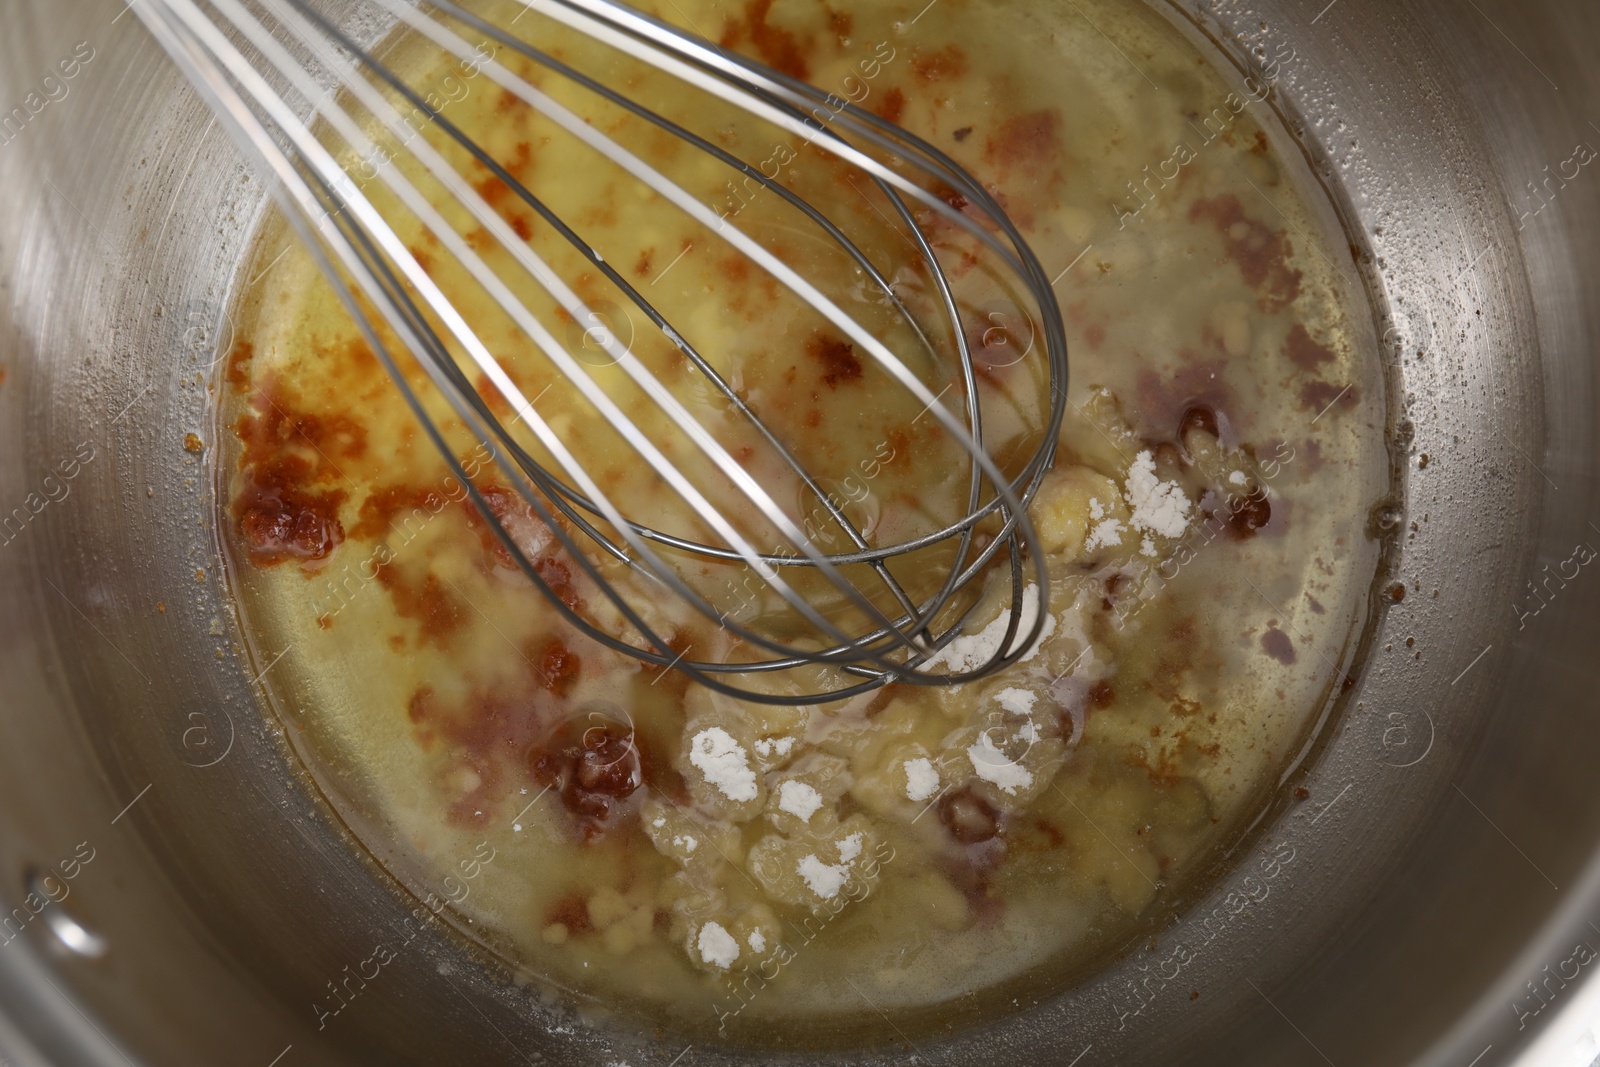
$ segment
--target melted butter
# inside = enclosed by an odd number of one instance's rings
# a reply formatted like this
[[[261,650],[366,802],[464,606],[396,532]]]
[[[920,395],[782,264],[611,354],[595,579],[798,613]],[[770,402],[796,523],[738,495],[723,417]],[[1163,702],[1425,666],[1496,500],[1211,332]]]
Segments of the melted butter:
[[[268,680],[305,766],[364,846],[414,892],[449,898],[451,920],[527,980],[557,986],[596,1012],[653,1017],[688,1031],[746,1041],[842,1042],[882,1026],[881,1008],[905,1031],[977,1021],[1079,979],[1201,887],[1212,862],[1250,826],[1340,686],[1361,624],[1377,554],[1363,527],[1387,474],[1381,389],[1369,316],[1332,216],[1250,92],[1157,16],[1126,0],[1085,0],[1057,11],[1006,0],[948,0],[912,24],[920,4],[887,3],[843,17],[784,0],[730,15],[707,3],[678,0],[663,12],[904,123],[994,186],[1056,283],[1071,351],[1071,395],[1059,466],[1122,486],[1142,450],[1191,495],[1189,529],[1142,554],[1137,536],[1051,564],[1056,632],[1025,667],[963,690],[890,694],[817,709],[766,709],[717,700],[575,636],[496,555],[316,269],[276,222],[262,231],[242,308],[229,421],[234,584],[258,650],[290,650]],[[908,529],[961,498],[966,475],[916,417],[918,406],[819,338],[817,324],[693,228],[471,74],[403,45],[393,52],[466,128],[707,348],[740,394],[779,420],[874,533]],[[977,270],[957,279],[959,298],[976,320],[997,456],[1038,433],[1042,378],[1033,325],[1004,286]],[[658,501],[660,489],[496,310],[481,301],[465,310],[557,430],[619,500]],[[897,320],[777,208],[667,137],[640,138],[698,196],[833,285],[870,329],[896,340]],[[529,762],[564,721],[632,736],[645,782],[590,834]],[[774,805],[737,818],[695,775],[686,737],[716,722],[737,734],[767,796],[787,778],[813,783],[832,829],[786,825]],[[240,509],[270,473],[343,533],[321,559],[252,557]],[[633,325],[581,261],[535,232],[534,245],[706,419],[727,413],[662,342]],[[728,117],[720,139],[830,207],[843,196],[838,169],[770,128]],[[1017,803],[994,776],[923,805],[907,797],[906,761],[927,757],[947,783],[990,735],[1038,787]],[[790,873],[803,855],[848,870],[839,894],[819,904]],[[995,710],[1018,685],[1035,695],[1037,743],[1017,748],[1018,721]],[[697,579],[756,617],[764,606],[734,572]],[[1268,501],[1261,515],[1220,504],[1234,470]],[[529,233],[537,222],[482,170],[483,195]],[[436,407],[452,448],[495,480],[469,433]],[[456,268],[417,230],[404,237],[446,285]],[[813,504],[774,466],[759,472],[803,513]],[[894,263],[900,238],[887,218],[867,250]],[[692,639],[717,640],[662,608],[662,623]],[[755,742],[792,737],[790,756],[761,757]],[[645,74],[617,69],[636,92],[660,92]],[[833,855],[853,829],[861,833],[859,859]],[[577,59],[585,47],[553,35],[552,52]],[[745,431],[731,418],[717,424],[731,450]],[[570,595],[594,610],[595,592],[573,577]],[[582,324],[570,324],[563,340],[584,352]]]

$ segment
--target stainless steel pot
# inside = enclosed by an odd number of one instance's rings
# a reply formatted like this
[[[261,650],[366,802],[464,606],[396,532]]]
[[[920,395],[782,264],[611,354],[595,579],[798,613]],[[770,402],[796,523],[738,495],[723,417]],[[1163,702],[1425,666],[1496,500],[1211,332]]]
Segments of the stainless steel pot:
[[[927,1063],[1468,1065],[1589,1063],[1600,995],[1600,804],[1593,767],[1600,747],[1600,592],[1596,368],[1600,363],[1600,167],[1588,166],[1600,141],[1600,8],[1581,0],[1175,1],[1169,12],[1240,60],[1293,48],[1278,102],[1341,209],[1383,312],[1404,498],[1374,517],[1374,534],[1396,539],[1391,581],[1406,591],[1382,618],[1357,688],[1303,783],[1311,797],[1278,811],[1207,896],[1158,937],[1085,986],[977,1032],[918,1041],[911,1053]],[[222,586],[204,458],[184,449],[187,432],[209,441],[207,368],[225,347],[230,274],[263,207],[263,189],[133,19],[103,0],[10,0],[0,43],[0,695],[0,1062],[8,1064],[237,1064],[736,1063],[755,1057],[616,1027],[507,985],[442,925],[430,925],[327,1026],[310,1005],[411,919],[407,905],[303,784],[254,688],[271,657],[246,653]],[[900,1042],[847,1056],[858,1064],[904,1059]]]

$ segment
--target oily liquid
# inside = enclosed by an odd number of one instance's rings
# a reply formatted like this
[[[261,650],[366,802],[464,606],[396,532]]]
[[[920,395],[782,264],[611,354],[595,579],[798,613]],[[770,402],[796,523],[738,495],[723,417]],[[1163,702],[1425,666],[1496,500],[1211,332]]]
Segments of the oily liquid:
[[[1142,560],[1138,540],[1065,569],[1051,591],[1061,633],[1034,664],[1062,753],[1043,792],[992,828],[986,806],[906,808],[904,766],[880,751],[936,751],[945,728],[996,688],[899,697],[869,712],[819,708],[807,722],[764,720],[752,727],[848,764],[839,812],[871,824],[871,852],[840,898],[810,909],[757,900],[780,928],[785,951],[727,973],[705,961],[696,903],[670,891],[681,867],[645,838],[639,796],[672,796],[684,732],[702,697],[570,635],[525,582],[503,568],[335,298],[279,222],[264,227],[248,278],[275,264],[241,300],[240,346],[229,366],[225,478],[232,580],[253,646],[267,656],[291,648],[267,683],[305,767],[365,848],[415,894],[449,900],[449,919],[528,982],[563,991],[585,1017],[648,1018],[709,1040],[825,1045],[973,1023],[1044,999],[1087,974],[1188,896],[1261,810],[1343,683],[1378,557],[1364,520],[1387,486],[1383,398],[1368,310],[1331,213],[1269,130],[1261,71],[1248,88],[1139,3],[1102,0],[1055,6],[1000,0],[949,0],[911,25],[922,4],[882,3],[844,17],[808,2],[755,3],[737,10],[678,0],[662,13],[903,123],[993,184],[1056,283],[1071,351],[1071,407],[1061,434],[1062,464],[1096,468],[1121,484],[1138,449],[1171,466],[1197,430],[1248,457],[1252,500],[1207,505],[1214,515]],[[861,412],[837,361],[785,355],[804,346],[801,327],[772,319],[733,269],[689,256],[693,228],[663,207],[645,224],[629,212],[626,179],[600,184],[580,150],[531,126],[478,71],[418,56],[416,79],[499,160],[520,161],[609,261],[629,264],[668,313],[798,366],[844,471],[872,472],[875,502],[917,482],[909,408]],[[527,753],[560,751],[594,723],[637,741],[642,788],[598,817],[559,802]],[[1002,289],[969,292],[997,389],[1036,389],[1033,326]],[[758,818],[713,841],[734,856],[695,884],[707,900],[762,898],[738,856],[767,831]],[[819,162],[768,127],[728,128],[729,149],[802,181]],[[733,371],[742,392],[776,406],[793,386],[757,353]],[[705,199],[756,228],[774,224],[744,188],[708,186]],[[260,503],[266,499],[291,520],[263,550]],[[642,491],[621,451],[608,474],[619,495]],[[580,728],[562,734],[531,709],[557,708]],[[492,466],[455,432],[469,474]],[[1013,435],[1025,440],[1034,408],[1019,400]],[[748,299],[748,319],[706,323]],[[559,427],[578,441],[593,430],[574,417]],[[367,506],[385,492],[406,507]]]

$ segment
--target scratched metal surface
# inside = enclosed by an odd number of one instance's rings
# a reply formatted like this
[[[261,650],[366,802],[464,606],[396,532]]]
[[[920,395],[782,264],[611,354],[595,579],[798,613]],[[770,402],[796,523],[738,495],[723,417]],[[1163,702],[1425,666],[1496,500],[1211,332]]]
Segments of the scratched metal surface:
[[[1576,546],[1596,544],[1596,372],[1600,279],[1600,169],[1577,161],[1579,143],[1600,145],[1599,8],[1554,0],[1336,0],[1331,4],[1180,0],[1167,9],[1239,60],[1293,50],[1274,97],[1345,217],[1384,316],[1401,489],[1392,576],[1410,589],[1379,623],[1367,668],[1306,781],[1312,800],[1277,814],[1217,885],[1156,940],[1085,986],[978,1032],[919,1042],[910,1054],[922,1063],[1536,1065],[1571,1062],[1600,1012],[1591,947],[1600,942],[1600,803],[1594,798],[1600,586]],[[210,439],[204,377],[228,333],[223,308],[235,262],[262,207],[262,189],[132,19],[100,0],[31,0],[10,4],[0,44],[0,107],[22,102],[83,43],[92,54],[0,148],[0,512],[36,494],[48,502],[0,547],[0,902],[20,903],[29,871],[51,870],[70,891],[0,943],[0,1052],[10,1064],[282,1064],[730,1063],[770,1060],[597,1026],[562,1033],[560,1010],[507,987],[444,929],[426,924],[338,1025],[319,1032],[309,1003],[390,931],[417,928],[409,910],[302,784],[251,687],[263,664],[240,654],[208,523],[211,487],[202,461],[180,447],[187,430]],[[907,1051],[892,1045],[834,1057],[841,1063],[903,1062]]]

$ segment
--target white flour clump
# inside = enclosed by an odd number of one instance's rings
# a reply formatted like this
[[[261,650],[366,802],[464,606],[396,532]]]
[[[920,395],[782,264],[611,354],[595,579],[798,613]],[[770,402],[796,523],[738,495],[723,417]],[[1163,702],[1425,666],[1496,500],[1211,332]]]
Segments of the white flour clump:
[[[844,865],[831,865],[823,863],[815,854],[809,854],[800,860],[797,866],[797,872],[814,894],[825,899],[830,899],[837,895],[844,885],[847,878],[848,868]]]
[[[908,799],[914,802],[923,802],[934,796],[940,788],[940,778],[931,760],[924,758],[908,759],[903,765],[907,780],[906,792]]]
[[[969,759],[977,776],[993,784],[1010,795],[1015,795],[1019,788],[1028,788],[1033,783],[1033,776],[1031,772],[1008,759],[994,744],[986,732],[978,737],[978,742],[967,749]]]
[[[720,727],[712,727],[698,733],[693,739],[690,756],[691,763],[730,800],[741,802],[755,799],[758,792],[755,774],[749,765],[749,758],[745,751],[732,736]]]
[[[707,922],[701,929],[698,936],[697,945],[703,961],[725,970],[738,958],[739,950],[737,942],[727,930],[716,922]]]
[[[775,754],[780,757],[787,755],[792,748],[795,740],[793,737],[782,737],[780,738],[766,738],[758,739],[755,743],[755,749],[762,757],[769,757]]]
[[[1020,688],[1011,687],[996,693],[996,699],[1002,709],[1016,715],[1026,717],[1031,716],[1032,710],[1038,698],[1037,694]]]
[[[783,811],[794,815],[803,821],[808,821],[823,803],[823,798],[817,790],[807,783],[791,780],[782,782],[779,788],[779,808]]]
[[[1098,522],[1090,532],[1085,542],[1085,550],[1090,551],[1103,547],[1115,547],[1121,544],[1124,526],[1121,520],[1113,518]]]
[[[749,935],[747,940],[750,948],[757,953],[761,953],[765,951],[767,942],[763,933],[760,929],[755,929]]]
[[[863,836],[859,831],[849,835],[839,842],[839,848],[840,859],[844,863],[849,863],[860,855],[863,847]]]
[[[1181,537],[1187,529],[1190,502],[1176,482],[1162,482],[1157,478],[1152,454],[1148,449],[1138,453],[1130,469],[1126,485],[1126,497],[1133,510],[1131,525],[1134,529],[1153,532],[1169,539]]]
[[[959,636],[928,660],[923,669],[929,669],[942,664],[958,674],[973,670],[992,659],[1004,639],[1010,617],[1009,611],[1005,611],[978,633]],[[1038,617],[1038,585],[1029,585],[1023,592],[1016,634],[1008,651],[1018,648]],[[1056,618],[1046,615],[1039,637],[1018,662],[1027,662],[1036,656],[1041,646],[1056,630]]]

